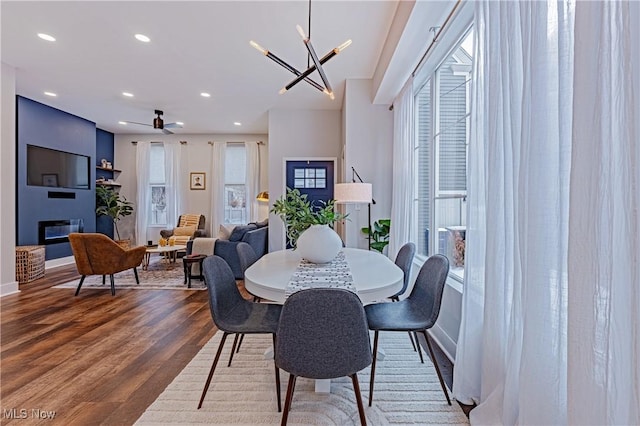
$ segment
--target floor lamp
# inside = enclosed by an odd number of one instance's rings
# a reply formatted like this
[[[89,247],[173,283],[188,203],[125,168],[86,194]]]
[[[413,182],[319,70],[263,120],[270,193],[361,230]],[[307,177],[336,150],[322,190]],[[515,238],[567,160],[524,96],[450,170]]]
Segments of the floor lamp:
[[[351,183],[339,183],[335,185],[334,192],[334,197],[337,204],[368,204],[368,248],[371,249],[371,204],[376,204],[372,197],[372,184],[368,183],[364,183],[353,167],[352,168],[353,175]],[[356,175],[360,182],[355,182]]]

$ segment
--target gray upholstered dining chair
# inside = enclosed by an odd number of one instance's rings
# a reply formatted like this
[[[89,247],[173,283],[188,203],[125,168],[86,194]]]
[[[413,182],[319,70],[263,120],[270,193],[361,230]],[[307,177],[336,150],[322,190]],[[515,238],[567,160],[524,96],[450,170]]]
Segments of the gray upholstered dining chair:
[[[253,248],[248,243],[240,242],[236,245],[236,249],[243,277],[246,270],[259,259]],[[236,334],[234,338],[233,348],[227,365],[230,366],[235,352],[238,353],[244,338],[244,334]],[[253,295],[253,302],[260,302],[260,297]]]
[[[272,334],[275,348],[276,333],[282,306],[274,304],[259,304],[244,299],[238,290],[233,273],[226,261],[215,255],[206,258],[203,262],[203,270],[209,296],[209,304],[213,322],[223,334],[199,402],[198,409],[201,407],[207,391],[209,387],[227,337],[231,334]],[[278,412],[281,412],[280,385],[279,372],[277,367],[273,367],[275,371]]]
[[[357,372],[370,365],[372,361],[371,349],[365,313],[361,301],[355,293],[343,289],[329,288],[313,288],[299,291],[291,295],[284,304],[277,332],[274,357],[276,366],[290,373],[281,425],[286,425],[297,376],[316,379],[329,379],[347,376],[351,377],[355,393],[361,424],[367,425],[358,381]]]
[[[406,299],[395,303],[381,303],[369,305],[365,307],[369,329],[374,331],[373,363],[371,369],[369,399],[369,407],[372,403],[379,331],[390,331],[417,332],[422,333],[425,339],[442,388],[449,406],[451,402],[429,339],[427,331],[435,324],[439,314],[444,287],[449,270],[449,262],[445,256],[437,254],[428,258],[421,268],[412,291]]]
[[[416,248],[415,243],[409,242],[403,245],[398,252],[394,263],[403,271],[404,277],[403,286],[401,290],[389,298],[395,302],[400,301],[399,296],[405,293],[408,287],[413,259],[415,255]],[[414,351],[420,351],[417,335],[414,343],[414,333],[408,332]],[[423,362],[422,353],[419,352],[422,363]]]

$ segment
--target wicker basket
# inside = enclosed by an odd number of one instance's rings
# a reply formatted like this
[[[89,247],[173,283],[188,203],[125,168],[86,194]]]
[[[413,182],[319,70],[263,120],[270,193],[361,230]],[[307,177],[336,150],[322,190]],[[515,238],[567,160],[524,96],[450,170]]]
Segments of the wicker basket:
[[[37,246],[20,246],[16,247],[16,280],[20,283],[28,283],[44,276],[45,274],[45,247],[36,245]]]

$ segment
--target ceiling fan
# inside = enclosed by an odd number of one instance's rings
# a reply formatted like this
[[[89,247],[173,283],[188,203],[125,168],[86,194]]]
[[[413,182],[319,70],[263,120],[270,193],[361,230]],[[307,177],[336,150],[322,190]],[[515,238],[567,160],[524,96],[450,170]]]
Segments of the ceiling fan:
[[[124,123],[141,125],[145,126],[149,126],[160,130],[165,134],[173,134],[173,132],[167,129],[174,128],[182,128],[182,122],[167,123],[165,124],[163,118],[162,120],[163,111],[157,109],[153,112],[157,115],[153,120],[153,124],[142,123],[138,122],[130,121],[124,121]]]

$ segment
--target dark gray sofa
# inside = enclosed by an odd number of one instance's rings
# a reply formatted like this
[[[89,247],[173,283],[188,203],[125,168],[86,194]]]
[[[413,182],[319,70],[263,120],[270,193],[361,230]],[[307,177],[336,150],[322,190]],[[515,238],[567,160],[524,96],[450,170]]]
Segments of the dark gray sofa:
[[[268,252],[268,225],[259,227],[254,223],[249,225],[236,227],[232,233],[229,240],[225,240],[219,239],[215,241],[214,250],[214,254],[222,258],[229,264],[236,279],[243,279],[243,274],[241,269],[236,247],[241,242],[248,243],[254,250],[259,258]],[[187,254],[191,254],[192,248],[192,241],[187,242]]]

